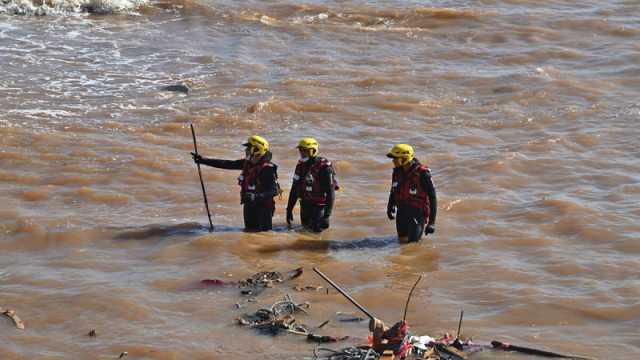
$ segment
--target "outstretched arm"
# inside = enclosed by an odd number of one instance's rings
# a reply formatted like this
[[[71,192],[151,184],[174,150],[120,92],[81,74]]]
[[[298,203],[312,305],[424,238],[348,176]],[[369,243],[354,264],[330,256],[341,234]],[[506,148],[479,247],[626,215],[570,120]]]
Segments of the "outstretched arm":
[[[243,170],[246,160],[245,159],[235,160],[226,160],[211,158],[206,158],[201,156],[197,154],[192,153],[195,162],[201,164],[217,168],[236,170]]]

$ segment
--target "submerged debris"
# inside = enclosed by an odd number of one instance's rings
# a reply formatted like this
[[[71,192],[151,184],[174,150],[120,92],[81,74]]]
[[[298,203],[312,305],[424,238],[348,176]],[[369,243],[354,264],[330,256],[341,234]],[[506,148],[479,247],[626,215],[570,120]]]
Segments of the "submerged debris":
[[[508,343],[504,343],[499,341],[494,340],[491,341],[491,345],[494,349],[498,349],[506,351],[518,352],[520,353],[539,356],[543,357],[556,358],[561,358],[579,360],[589,360],[589,358],[572,355],[565,355],[553,352],[531,348],[522,346],[512,345]]]
[[[295,286],[293,289],[296,291],[300,292],[313,291],[317,291],[315,292],[322,290],[323,288],[322,286],[306,285],[302,286]]]
[[[324,335],[323,336],[310,333],[308,334],[307,335],[307,340],[309,341],[321,343],[326,343],[337,342],[345,340],[349,338],[348,336],[337,337]]]
[[[372,348],[368,347],[349,347],[337,350],[326,348],[317,347],[314,351],[314,355],[313,359],[334,360],[376,360],[380,358],[380,354],[376,353]]]
[[[503,343],[495,340],[490,343],[476,343],[469,339],[463,341],[447,333],[442,337],[438,339],[428,336],[409,336],[410,348],[404,357],[394,354],[392,350],[377,349],[383,354],[375,351],[375,346],[348,347],[339,350],[317,347],[314,351],[313,360],[371,360],[404,359],[410,360],[417,359],[440,360],[468,360],[473,353],[485,350],[500,350],[509,351],[549,358],[571,359],[578,360],[591,360],[586,357],[571,355],[565,355],[553,352]]]
[[[310,307],[309,303],[297,303],[287,294],[284,300],[276,302],[269,308],[263,308],[258,310],[252,314],[245,314],[236,319],[238,324],[256,329],[262,333],[272,335],[277,335],[284,332],[305,336],[308,341],[323,343],[330,342],[335,342],[347,339],[349,337],[339,337],[323,335],[318,335],[310,332],[306,325],[298,323],[293,315],[300,312],[308,315],[306,310]]]
[[[328,324],[330,321],[331,320],[327,320],[325,321],[319,325],[318,324],[317,328],[321,328]]]
[[[338,321],[343,322],[361,322],[366,320],[368,319],[362,318],[364,317],[357,316],[351,313],[337,312],[336,311],[336,316]]]
[[[17,328],[22,330],[26,329],[24,323],[17,315],[14,310],[8,309],[4,309],[0,307],[0,314],[5,316],[11,319],[16,327]]]
[[[283,273],[273,271],[269,272],[259,272],[244,280],[238,281],[229,281],[218,279],[207,279],[200,281],[200,284],[206,286],[223,286],[238,287],[242,289],[241,292],[242,295],[259,295],[264,289],[274,287],[274,285],[289,280],[297,278],[303,274],[303,268],[301,267],[282,274]]]
[[[258,329],[263,332],[275,335],[284,330],[288,331],[292,330],[300,332],[307,333],[306,327],[297,324],[293,314],[300,312],[307,314],[306,310],[311,306],[308,303],[296,304],[288,294],[284,300],[276,302],[269,308],[263,308],[258,310],[252,314],[246,314],[236,319],[240,325],[247,326]]]

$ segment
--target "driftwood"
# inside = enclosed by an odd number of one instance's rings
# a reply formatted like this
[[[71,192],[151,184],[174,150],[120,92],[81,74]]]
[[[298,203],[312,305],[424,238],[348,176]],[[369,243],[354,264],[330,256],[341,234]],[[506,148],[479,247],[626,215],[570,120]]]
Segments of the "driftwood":
[[[0,307],[0,314],[1,314],[11,319],[15,325],[18,329],[24,330],[25,328],[24,322],[16,315],[15,311],[10,309],[6,309],[6,310]]]

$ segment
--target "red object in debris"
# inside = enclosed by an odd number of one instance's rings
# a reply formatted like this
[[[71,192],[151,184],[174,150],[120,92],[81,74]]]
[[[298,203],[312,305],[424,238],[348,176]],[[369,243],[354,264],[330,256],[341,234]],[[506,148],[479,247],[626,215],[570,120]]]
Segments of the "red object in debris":
[[[202,285],[213,286],[235,286],[238,285],[234,282],[230,282],[218,279],[205,279],[200,282]]]

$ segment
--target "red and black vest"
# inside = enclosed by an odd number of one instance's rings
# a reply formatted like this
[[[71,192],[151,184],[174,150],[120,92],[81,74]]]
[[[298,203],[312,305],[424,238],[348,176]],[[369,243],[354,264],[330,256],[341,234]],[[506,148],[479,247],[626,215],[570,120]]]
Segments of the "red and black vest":
[[[391,190],[398,205],[408,205],[417,208],[424,209],[425,219],[429,219],[430,207],[430,203],[427,191],[422,184],[421,178],[425,172],[429,172],[429,168],[423,165],[418,162],[414,162],[409,169],[399,168],[395,168],[393,173]]]
[[[326,205],[327,196],[322,187],[320,173],[324,169],[328,167],[331,173],[332,181],[333,183],[329,186],[333,186],[336,191],[339,188],[331,162],[325,158],[321,157],[316,157],[314,162],[311,166],[307,166],[306,162],[299,160],[294,172],[294,181],[298,182],[297,194],[300,199],[318,206],[322,206]]]
[[[238,178],[238,183],[241,188],[241,197],[246,193],[261,193],[265,191],[264,187],[260,180],[260,174],[263,169],[268,167],[277,168],[275,164],[265,161],[253,165],[250,161],[246,161],[240,176]],[[269,205],[275,208],[275,201],[273,197],[264,199],[264,205]],[[276,184],[277,182],[277,174],[276,176]]]

